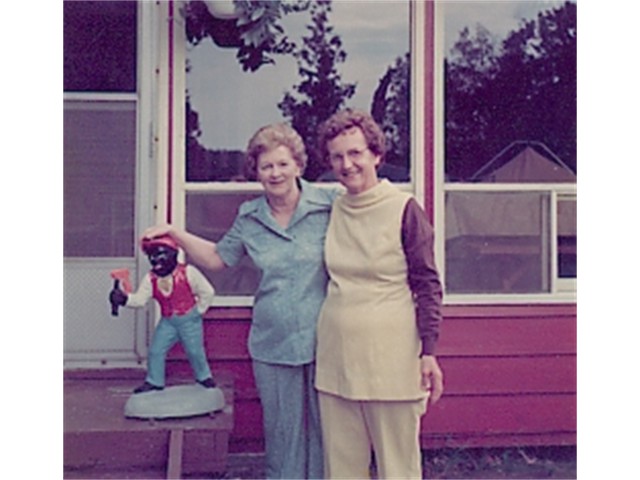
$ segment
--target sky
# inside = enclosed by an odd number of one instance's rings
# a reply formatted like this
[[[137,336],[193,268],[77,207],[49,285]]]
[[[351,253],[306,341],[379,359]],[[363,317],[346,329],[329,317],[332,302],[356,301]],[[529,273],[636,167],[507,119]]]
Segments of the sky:
[[[564,0],[501,0],[485,1],[469,0],[465,1],[447,0],[442,3],[445,14],[445,47],[448,51],[457,39],[460,32],[465,26],[469,26],[473,32],[476,24],[481,24],[501,39],[504,39],[509,32],[519,25],[520,20],[524,18],[529,19],[535,18],[538,12],[564,4]]]
[[[300,82],[296,64],[293,58],[278,56],[276,65],[266,65],[252,73],[243,72],[235,56],[236,49],[220,49],[207,39],[188,52],[192,68],[187,80],[192,106],[198,113],[202,134],[199,141],[207,148],[243,150],[252,133],[261,126],[283,119],[277,103],[282,100],[284,93]],[[337,34],[341,36],[344,50],[348,53],[347,61],[339,66],[343,82],[357,84],[355,96],[350,99],[347,106],[368,110],[379,80],[393,63],[409,49],[408,21],[409,17],[408,2],[397,0],[334,0],[333,11],[329,16]],[[448,0],[442,3],[445,21],[445,47],[448,51],[464,26],[468,25],[475,29],[475,24],[480,23],[501,38],[518,25],[521,18],[533,18],[539,11],[561,3],[561,0],[528,0],[460,1]],[[285,30],[294,38],[304,32],[303,24],[308,20],[308,13],[287,15],[282,22]],[[213,97],[211,91],[224,92]]]
[[[219,49],[207,40],[191,50],[188,54],[193,67],[188,79],[188,87],[193,107],[199,114],[200,123],[203,133],[199,141],[208,148],[244,149],[249,138],[256,129],[268,123],[283,120],[277,104],[283,97],[285,91],[289,91],[301,81],[295,61],[290,57],[277,56],[277,65],[264,65],[255,73],[244,73],[235,57],[235,49]],[[397,57],[407,52],[409,48],[408,24],[409,10],[406,1],[336,1],[330,18],[335,28],[335,33],[341,35],[344,50],[348,52],[347,61],[338,67],[344,83],[357,83],[356,94],[349,102],[349,106],[368,109],[378,81]],[[288,15],[282,23],[287,32],[303,32],[302,23],[308,21],[307,13]],[[214,105],[210,91],[227,92],[216,96]]]

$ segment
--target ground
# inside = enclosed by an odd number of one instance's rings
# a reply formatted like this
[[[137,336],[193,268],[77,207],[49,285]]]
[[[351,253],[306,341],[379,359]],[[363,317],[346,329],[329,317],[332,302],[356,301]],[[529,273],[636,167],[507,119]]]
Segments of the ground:
[[[577,479],[576,447],[522,447],[524,448],[490,449],[449,449],[424,451],[424,479]],[[229,467],[224,476],[214,478],[245,480],[264,478],[263,455],[231,455],[229,459]]]

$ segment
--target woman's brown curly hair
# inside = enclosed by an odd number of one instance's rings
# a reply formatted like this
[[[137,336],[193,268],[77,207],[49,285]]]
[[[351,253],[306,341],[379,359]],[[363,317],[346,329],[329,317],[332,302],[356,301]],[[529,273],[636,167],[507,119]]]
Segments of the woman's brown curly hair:
[[[321,157],[325,162],[329,163],[327,143],[331,140],[350,128],[357,127],[362,131],[367,143],[368,148],[376,155],[381,157],[380,165],[383,163],[385,152],[386,154],[386,138],[382,130],[369,113],[360,110],[346,109],[334,114],[320,126],[318,137],[318,146]]]

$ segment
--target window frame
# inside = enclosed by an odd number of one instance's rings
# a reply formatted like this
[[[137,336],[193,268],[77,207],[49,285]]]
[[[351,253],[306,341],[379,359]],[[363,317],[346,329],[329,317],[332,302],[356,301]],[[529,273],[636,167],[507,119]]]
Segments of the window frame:
[[[158,212],[165,212],[165,220],[181,228],[185,228],[187,215],[186,208],[186,199],[188,194],[197,193],[220,193],[259,194],[264,191],[259,182],[186,182],[185,123],[186,119],[185,104],[186,78],[185,64],[186,56],[186,37],[184,33],[184,22],[180,17],[179,11],[184,0],[166,2],[164,14],[169,20],[167,29],[163,29],[164,60],[168,68],[160,87],[161,97],[166,108],[168,135],[166,160],[160,154],[159,163],[164,178],[159,183],[159,195]],[[425,31],[428,27],[424,20],[428,16],[424,2],[415,2],[408,0],[409,4],[410,54],[411,62],[411,148],[410,152],[411,164],[411,181],[394,183],[400,189],[414,194],[417,200],[424,205],[425,193],[425,143],[424,139],[425,121],[425,62],[426,56]],[[217,295],[213,302],[212,307],[249,306],[253,305],[253,296]],[[322,188],[332,188],[339,184],[335,182],[319,182],[314,184]]]
[[[445,211],[445,197],[448,192],[462,191],[473,192],[514,192],[533,191],[550,193],[548,218],[551,220],[548,229],[550,272],[550,291],[538,293],[494,293],[460,294],[448,293],[444,287],[443,303],[453,305],[524,304],[574,303],[577,299],[577,282],[576,278],[564,279],[558,277],[557,258],[557,203],[560,198],[577,198],[577,183],[481,183],[445,182],[445,139],[446,131],[444,119],[445,105],[445,81],[444,62],[446,53],[444,40],[445,10],[437,0],[434,6],[434,40],[433,44],[434,72],[434,161],[432,182],[434,191],[435,254],[442,284],[446,286]]]

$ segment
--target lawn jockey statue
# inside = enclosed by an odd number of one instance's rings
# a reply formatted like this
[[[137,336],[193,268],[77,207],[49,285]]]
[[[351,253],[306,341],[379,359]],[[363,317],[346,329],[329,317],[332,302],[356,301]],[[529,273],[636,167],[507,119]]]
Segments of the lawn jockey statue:
[[[118,306],[137,308],[143,307],[152,297],[160,304],[161,318],[155,330],[148,355],[148,368],[145,382],[134,390],[135,394],[152,391],[163,390],[165,385],[165,364],[168,351],[178,340],[182,343],[197,382],[204,387],[209,388],[215,387],[204,349],[202,314],[207,310],[214,296],[214,289],[201,272],[193,266],[178,262],[178,245],[169,235],[142,239],[141,248],[148,257],[152,268],[145,276],[136,293],[129,293],[120,289],[119,280],[116,281],[109,297],[112,308],[112,314],[117,315]]]

